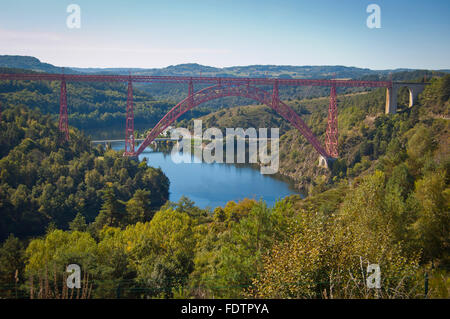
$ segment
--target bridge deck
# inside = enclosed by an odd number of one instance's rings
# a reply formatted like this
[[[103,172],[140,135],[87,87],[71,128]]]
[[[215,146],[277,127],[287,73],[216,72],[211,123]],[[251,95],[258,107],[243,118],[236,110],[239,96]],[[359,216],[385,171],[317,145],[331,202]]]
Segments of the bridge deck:
[[[300,86],[325,86],[348,87],[391,87],[392,81],[373,81],[318,79],[291,79],[236,77],[202,77],[196,76],[192,77],[186,76],[156,76],[134,75],[129,76],[125,75],[90,75],[68,74],[41,74],[37,73],[25,74],[18,74],[0,74],[0,80],[27,80],[50,81],[60,81],[63,79],[67,81],[98,82],[126,82],[130,81],[135,82],[160,83],[188,83],[219,84],[223,83],[239,85],[247,84],[256,85],[273,85],[276,81],[279,85]]]

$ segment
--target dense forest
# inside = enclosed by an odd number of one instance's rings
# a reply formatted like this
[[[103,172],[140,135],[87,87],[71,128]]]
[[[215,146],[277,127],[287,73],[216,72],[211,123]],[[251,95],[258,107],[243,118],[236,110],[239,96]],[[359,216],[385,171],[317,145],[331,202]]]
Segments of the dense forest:
[[[57,298],[63,296],[65,267],[73,263],[79,264],[83,272],[83,297],[99,298],[400,298],[449,297],[450,158],[449,151],[450,76],[435,78],[420,96],[418,107],[401,109],[397,115],[383,115],[384,92],[377,90],[366,93],[339,96],[340,157],[329,172],[316,168],[317,155],[298,133],[287,126],[282,127],[281,148],[281,169],[299,168],[308,184],[308,197],[289,196],[269,208],[264,202],[247,199],[237,203],[232,201],[211,211],[198,208],[186,197],[175,203],[167,201],[169,182],[161,171],[122,157],[119,153],[99,147],[91,148],[88,138],[72,127],[69,142],[63,141],[51,116],[9,103],[1,118],[0,201],[0,224],[3,241],[0,250],[0,292],[2,297]],[[258,127],[261,121],[269,127],[278,119],[261,105],[218,111],[226,113],[207,116],[205,120],[212,125],[238,124]],[[286,101],[297,110],[319,136],[325,131],[327,99],[301,100]],[[365,281],[367,264],[380,264],[381,289],[368,289]]]
[[[141,218],[148,219],[152,216],[140,216],[139,209],[147,209],[146,215],[163,205],[168,198],[169,182],[161,170],[149,167],[144,163],[139,164],[113,151],[106,151],[100,146],[91,149],[90,141],[74,128],[70,133],[70,142],[64,141],[55,123],[48,116],[43,116],[39,112],[29,110],[24,107],[14,107],[3,111],[0,126],[0,201],[1,205],[0,226],[0,238],[5,239],[10,232],[21,238],[43,234],[49,225],[68,230],[69,224],[78,214],[89,222],[96,220],[99,228],[102,224],[101,218],[106,219],[102,214],[98,215],[103,205],[113,205],[117,211],[107,213],[114,219],[111,223],[116,224],[120,222],[114,214],[128,219]]]

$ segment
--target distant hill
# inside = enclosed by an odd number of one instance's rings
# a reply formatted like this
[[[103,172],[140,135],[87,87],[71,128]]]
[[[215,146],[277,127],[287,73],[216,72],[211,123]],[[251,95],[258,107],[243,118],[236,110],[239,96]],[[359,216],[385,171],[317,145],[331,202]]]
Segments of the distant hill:
[[[366,76],[383,74],[384,72],[354,67],[338,66],[293,66],[261,65],[236,66],[221,68],[206,66],[194,63],[186,63],[188,64],[173,65],[163,68],[141,69],[109,68],[102,69],[100,68],[91,68],[87,69],[81,68],[70,68],[79,72],[92,73],[106,73],[127,74],[130,72],[137,75],[152,75],[167,76],[174,75],[197,76],[230,77],[234,76],[241,77],[270,77],[293,78],[330,78],[334,77],[343,78],[360,78]]]
[[[292,78],[335,78],[368,79],[385,79],[389,78],[389,74],[406,73],[416,72],[420,75],[431,71],[410,69],[373,70],[366,68],[351,67],[338,65],[312,66],[272,65],[258,65],[236,66],[221,68],[206,66],[195,63],[187,63],[185,64],[173,65],[162,68],[87,68],[67,67],[63,68],[66,73],[111,74],[127,74],[130,72],[136,75],[154,75],[165,76],[174,75],[197,76],[216,76],[229,77],[233,76],[244,77],[269,77]],[[62,67],[58,67],[51,64],[42,62],[35,57],[27,56],[0,55],[0,67],[4,67],[31,70],[39,72],[58,73],[62,72]],[[450,70],[439,70],[439,73],[448,73]]]
[[[1,55],[0,56],[0,67],[4,67],[21,69],[25,69],[39,72],[54,73],[62,73],[62,67],[57,67],[51,64],[42,62],[38,59],[34,57],[28,56]],[[65,70],[66,71],[72,71],[70,70]]]

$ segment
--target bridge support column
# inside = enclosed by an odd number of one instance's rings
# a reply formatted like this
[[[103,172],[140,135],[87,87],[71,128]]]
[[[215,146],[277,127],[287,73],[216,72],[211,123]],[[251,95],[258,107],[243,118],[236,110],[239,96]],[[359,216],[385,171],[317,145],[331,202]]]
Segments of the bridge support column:
[[[60,93],[60,104],[59,125],[59,130],[64,133],[64,138],[67,142],[69,139],[68,121],[67,102],[67,96],[66,83],[64,77],[63,77],[61,82]]]
[[[272,105],[273,109],[278,110],[279,92],[278,86],[278,82],[276,79],[273,85],[272,101]]]
[[[386,99],[385,114],[393,114],[397,113],[397,93],[398,89],[396,86],[392,85],[392,87],[388,87],[386,90]]]
[[[338,157],[338,117],[337,119],[338,113],[337,106],[336,87],[333,85],[331,88],[330,97],[330,101],[328,113],[328,120],[326,134],[326,138],[325,143],[327,152],[331,157],[336,158]]]
[[[327,168],[328,170],[328,165],[327,158],[323,157],[325,156],[319,155],[319,164],[318,166],[323,168]]]
[[[333,162],[337,159],[335,158],[329,157],[325,157],[321,155],[319,155],[319,162],[318,166],[327,169],[331,169],[332,167]]]
[[[125,147],[125,151],[124,155],[134,155],[135,151],[134,125],[134,121],[133,100],[133,96],[132,81],[130,76],[128,83],[127,105],[126,118],[126,126]]]
[[[416,85],[409,87],[409,107],[411,107],[415,105],[417,101],[418,97],[419,94],[424,90],[424,86]]]

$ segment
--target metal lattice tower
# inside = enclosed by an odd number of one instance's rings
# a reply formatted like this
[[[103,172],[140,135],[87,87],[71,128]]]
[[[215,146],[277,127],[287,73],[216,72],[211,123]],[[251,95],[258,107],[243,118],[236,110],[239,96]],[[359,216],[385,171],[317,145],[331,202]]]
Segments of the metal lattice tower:
[[[328,110],[328,119],[325,142],[326,150],[329,155],[334,158],[338,158],[338,114],[337,103],[336,90],[336,86],[333,85],[331,88],[329,109]]]
[[[124,155],[133,155],[135,151],[134,125],[134,121],[133,98],[133,92],[131,76],[128,82],[127,108],[126,113],[126,123],[125,146],[125,151]]]
[[[67,92],[65,78],[63,77],[61,82],[60,93],[60,104],[59,125],[59,130],[64,133],[64,138],[67,142],[69,139],[68,118],[67,103]]]

